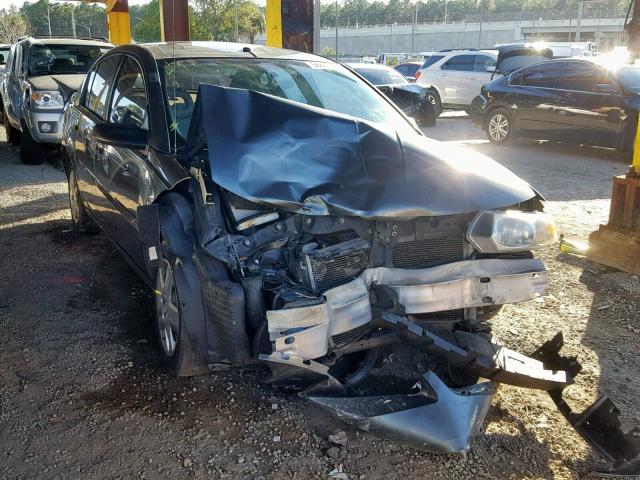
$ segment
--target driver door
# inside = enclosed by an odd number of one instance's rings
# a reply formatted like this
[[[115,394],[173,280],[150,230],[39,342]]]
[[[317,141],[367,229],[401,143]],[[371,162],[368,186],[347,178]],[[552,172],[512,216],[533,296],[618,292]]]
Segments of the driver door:
[[[137,227],[137,208],[150,202],[154,197],[152,184],[155,174],[148,161],[148,148],[136,149],[105,145],[98,142],[95,167],[97,181],[108,202],[108,217],[109,229],[116,241],[138,266],[144,266],[141,243]],[[148,100],[142,66],[132,57],[126,55],[114,80],[107,122],[123,126],[132,126],[148,130]]]

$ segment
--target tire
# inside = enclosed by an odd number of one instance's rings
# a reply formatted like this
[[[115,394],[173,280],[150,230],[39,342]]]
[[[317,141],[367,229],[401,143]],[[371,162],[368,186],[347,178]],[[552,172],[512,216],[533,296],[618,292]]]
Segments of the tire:
[[[72,228],[74,232],[83,233],[96,233],[97,229],[88,215],[80,197],[80,195],[74,170],[71,168],[68,173],[68,182],[69,202],[72,220]]]
[[[33,139],[27,127],[24,127],[22,133],[20,143],[20,159],[24,164],[37,165],[44,163],[45,159],[43,145]]]
[[[489,113],[485,122],[485,131],[490,142],[499,145],[507,144],[512,140],[514,127],[511,114],[505,109],[501,108],[497,108]]]
[[[438,93],[433,90],[430,89],[427,93],[427,100],[434,105],[435,112],[436,118],[440,116],[443,110],[442,103]]]
[[[3,113],[3,121],[6,133],[7,141],[10,145],[19,145],[21,138],[21,132],[10,124],[6,110]]]
[[[180,302],[179,286],[174,272],[176,265],[176,260],[170,253],[166,253],[166,243],[163,247],[163,254],[161,263],[157,270],[155,294],[155,319],[157,338],[160,346],[162,362],[172,373],[176,373],[180,364],[180,358],[183,353],[184,323],[182,316],[182,308]]]

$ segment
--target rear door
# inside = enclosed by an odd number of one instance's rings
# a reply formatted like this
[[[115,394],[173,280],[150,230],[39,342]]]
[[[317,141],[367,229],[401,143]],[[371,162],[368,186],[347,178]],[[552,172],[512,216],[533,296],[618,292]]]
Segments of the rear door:
[[[510,92],[505,100],[506,103],[516,107],[511,110],[515,112],[517,127],[521,134],[536,138],[553,138],[552,122],[554,110],[563,100],[556,87],[564,67],[564,62],[543,62],[514,72],[509,78]]]
[[[97,63],[89,73],[87,78],[85,91],[80,101],[79,112],[74,129],[78,132],[74,140],[76,156],[75,162],[78,185],[84,200],[101,224],[106,227],[105,223],[110,214],[108,202],[97,181],[96,160],[98,150],[92,134],[95,124],[106,120],[111,85],[121,59],[121,55],[112,55]]]
[[[451,105],[464,105],[471,102],[467,99],[470,89],[470,77],[474,76],[475,62],[475,55],[471,54],[461,54],[453,56],[441,65],[438,75],[438,84],[441,89],[443,103]]]
[[[568,61],[561,79],[558,84],[558,90],[562,98],[560,104],[556,106],[553,116],[553,128],[559,135],[558,140],[570,142],[581,142],[594,145],[611,146],[617,146],[622,137],[624,120],[626,116],[624,100],[620,89],[617,83],[607,71],[596,65],[586,61]]]
[[[491,56],[483,54],[476,54],[474,62],[474,70],[468,77],[468,81],[466,84],[464,94],[464,105],[470,105],[473,100],[480,92],[481,87],[492,79],[496,64],[495,59]]]

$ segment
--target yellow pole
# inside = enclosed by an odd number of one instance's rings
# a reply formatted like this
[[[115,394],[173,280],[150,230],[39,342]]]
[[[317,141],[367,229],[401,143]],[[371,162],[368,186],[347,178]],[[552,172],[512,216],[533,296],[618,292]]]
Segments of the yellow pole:
[[[110,42],[116,45],[127,44],[131,43],[131,34],[130,19],[127,0],[108,0],[106,3],[106,7]]]
[[[636,176],[640,176],[640,120],[639,122],[636,131],[635,141],[632,162],[631,169],[635,174]]]
[[[281,4],[281,0],[267,0],[266,5],[266,46],[273,47],[282,48],[282,25]]]

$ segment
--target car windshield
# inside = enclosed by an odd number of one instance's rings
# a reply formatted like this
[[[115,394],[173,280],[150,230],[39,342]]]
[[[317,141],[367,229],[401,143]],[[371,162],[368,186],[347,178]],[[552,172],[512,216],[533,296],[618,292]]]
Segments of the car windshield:
[[[404,76],[395,70],[390,68],[370,67],[355,67],[354,70],[370,82],[375,85],[407,84],[408,82]]]
[[[628,66],[619,68],[615,73],[616,76],[621,85],[627,90],[636,93],[640,93],[640,68],[638,67]]]
[[[30,49],[28,60],[28,72],[30,76],[61,74],[82,74],[86,73],[98,58],[104,53],[108,51],[110,47],[106,46],[85,45],[45,44],[34,44]]]
[[[375,122],[388,124],[399,130],[414,131],[410,123],[381,95],[354,75],[346,68],[333,62],[262,59],[237,59],[201,58],[193,59],[163,60],[159,66],[170,104],[171,123],[184,139],[187,135],[199,84],[206,84],[252,90]]]

